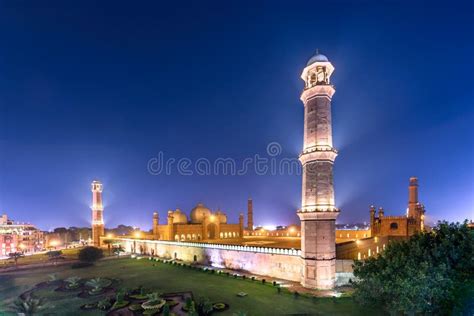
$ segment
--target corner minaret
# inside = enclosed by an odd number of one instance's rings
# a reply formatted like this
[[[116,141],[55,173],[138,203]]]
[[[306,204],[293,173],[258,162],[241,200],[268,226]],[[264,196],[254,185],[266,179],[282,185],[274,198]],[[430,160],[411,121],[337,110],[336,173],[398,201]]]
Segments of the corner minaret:
[[[336,261],[335,238],[335,221],[340,211],[335,206],[333,179],[333,164],[338,152],[333,148],[331,116],[331,102],[335,89],[330,83],[330,77],[335,69],[326,56],[317,52],[308,62],[302,73],[301,78],[305,81],[305,86],[300,98],[304,105],[304,147],[299,159],[303,168],[302,191],[302,204],[298,214],[301,221],[301,243],[302,257],[304,261],[302,285],[309,288],[330,289],[335,286],[335,265]]]
[[[253,230],[253,202],[251,198],[248,199],[247,212],[247,230]]]
[[[92,197],[92,241],[94,246],[99,247],[101,246],[100,241],[100,237],[104,236],[105,234],[103,218],[103,214],[102,193],[103,189],[102,184],[98,181],[93,181],[91,185]]]

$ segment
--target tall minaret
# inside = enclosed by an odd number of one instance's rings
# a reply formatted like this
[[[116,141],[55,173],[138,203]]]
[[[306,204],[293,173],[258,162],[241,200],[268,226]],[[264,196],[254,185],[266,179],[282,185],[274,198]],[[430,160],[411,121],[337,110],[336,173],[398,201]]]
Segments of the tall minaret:
[[[417,210],[419,205],[418,198],[418,179],[415,177],[410,177],[409,182],[409,192],[408,213],[408,217],[412,217],[413,218],[417,217]]]
[[[247,229],[249,230],[253,230],[253,202],[251,198],[248,199],[247,216]]]
[[[336,260],[335,239],[335,221],[340,211],[335,206],[333,180],[333,164],[338,152],[333,148],[332,135],[331,112],[331,102],[335,89],[330,83],[330,78],[334,68],[325,56],[317,52],[308,62],[302,73],[301,77],[305,82],[305,87],[301,95],[301,99],[304,104],[304,147],[299,159],[303,168],[302,191],[302,204],[298,214],[301,221],[301,242],[302,258],[304,262],[302,285],[309,288],[330,289],[335,286],[335,264]]]
[[[100,241],[100,237],[105,235],[103,215],[102,192],[103,188],[101,183],[98,181],[93,181],[91,185],[92,195],[92,237],[93,245],[97,247],[101,247]]]

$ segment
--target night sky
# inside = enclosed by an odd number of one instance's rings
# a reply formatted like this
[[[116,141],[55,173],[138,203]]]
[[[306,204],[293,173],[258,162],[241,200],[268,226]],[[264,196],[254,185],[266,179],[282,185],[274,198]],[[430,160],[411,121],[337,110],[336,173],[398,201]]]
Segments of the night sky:
[[[303,106],[299,98],[303,85],[300,75],[307,61],[318,47],[337,68],[331,79],[337,90],[333,100],[333,122],[334,146],[340,151],[335,163],[336,204],[341,210],[340,223],[367,221],[369,205],[384,206],[387,215],[404,214],[406,209],[408,177],[419,176],[421,201],[426,205],[428,221],[442,219],[457,221],[474,217],[474,143],[472,127],[474,120],[474,10],[472,2],[445,1],[441,4],[394,1],[326,1],[288,2],[198,1],[171,6],[155,1],[146,2],[92,1],[1,1],[0,10],[0,211],[19,221],[29,221],[46,230],[59,226],[88,226],[90,222],[91,180],[98,179],[104,183],[105,220],[108,227],[122,223],[150,228],[153,210],[158,210],[163,224],[167,209],[180,208],[187,213],[200,200],[213,209],[220,208],[229,214],[230,222],[237,222],[238,213],[246,210],[247,197],[254,199],[255,224],[273,225],[297,222],[296,212],[301,198],[301,177],[297,175],[257,175],[253,172],[238,176],[183,176],[174,169],[170,175],[151,175],[147,169],[148,161],[163,151],[165,159],[234,158],[238,164],[257,153],[265,158],[267,144],[278,141],[283,151],[277,158],[297,158],[303,144]]]

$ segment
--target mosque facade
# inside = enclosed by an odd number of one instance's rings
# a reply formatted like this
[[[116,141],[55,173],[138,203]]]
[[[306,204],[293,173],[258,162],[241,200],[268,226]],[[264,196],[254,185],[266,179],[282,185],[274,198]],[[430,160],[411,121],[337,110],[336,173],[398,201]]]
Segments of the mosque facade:
[[[228,223],[226,214],[219,210],[213,212],[202,203],[198,203],[191,211],[189,217],[179,209],[168,211],[166,220],[166,224],[160,224],[158,211],[153,213],[153,240],[183,241],[210,241],[220,239],[239,239],[243,238],[244,232],[244,219],[243,214],[239,214],[239,223],[235,224]]]

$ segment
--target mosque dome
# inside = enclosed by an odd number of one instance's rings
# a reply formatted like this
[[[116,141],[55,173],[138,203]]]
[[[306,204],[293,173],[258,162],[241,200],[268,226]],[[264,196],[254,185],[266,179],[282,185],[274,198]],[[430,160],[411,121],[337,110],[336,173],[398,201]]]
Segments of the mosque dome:
[[[172,211],[173,219],[173,223],[178,224],[187,224],[188,222],[188,220],[185,214],[181,212],[181,210],[180,209],[176,209],[173,213]]]
[[[192,209],[191,214],[191,222],[194,223],[202,223],[204,219],[204,217],[210,217],[211,213],[210,209],[209,209],[203,205],[205,204],[199,203]]]
[[[308,66],[316,62],[329,62],[328,58],[325,55],[321,54],[317,51],[315,55],[314,55],[308,60],[307,65]]]
[[[227,222],[227,218],[226,214],[220,211],[217,211],[215,214],[218,219],[220,224],[226,224]]]

